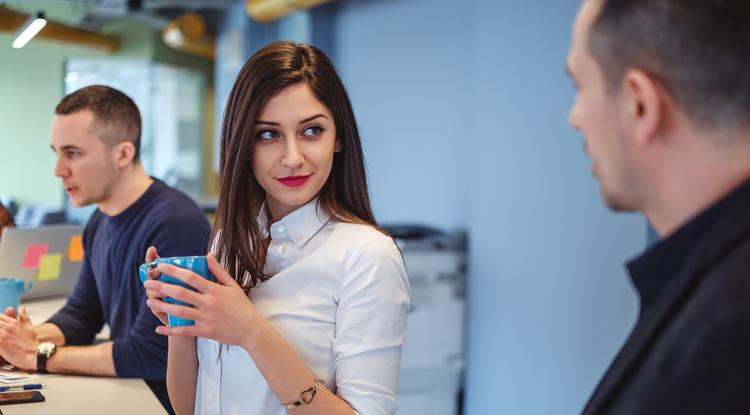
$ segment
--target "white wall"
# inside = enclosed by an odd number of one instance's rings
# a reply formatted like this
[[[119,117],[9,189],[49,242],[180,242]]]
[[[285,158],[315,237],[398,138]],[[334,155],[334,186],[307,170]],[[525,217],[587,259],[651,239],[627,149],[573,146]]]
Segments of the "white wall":
[[[470,167],[468,159],[473,140],[471,64],[473,35],[467,24],[473,21],[471,8],[460,7],[457,2],[426,0],[356,0],[340,2],[334,25],[334,61],[350,93],[365,149],[375,215],[381,223],[412,222],[417,219],[421,222],[448,229],[467,227]]]
[[[472,181],[470,323],[467,413],[478,414],[493,400],[499,402],[498,413],[559,414],[578,412],[631,327],[635,317],[637,302],[621,263],[645,247],[646,230],[644,220],[634,215],[613,215],[601,205],[597,184],[589,175],[589,161],[583,154],[580,135],[567,127],[566,118],[574,92],[563,71],[571,26],[579,1],[497,1],[479,0],[475,16],[477,28],[476,84],[477,88],[475,117],[479,139],[471,157],[475,168]],[[496,176],[495,191],[487,191],[481,180],[488,175]]]
[[[465,0],[351,0],[339,3],[335,21],[334,59],[349,89],[362,132],[377,218],[382,222],[421,222],[447,229],[466,227],[470,235],[469,327],[466,414],[577,414],[632,326],[638,305],[621,263],[645,247],[645,221],[636,215],[613,215],[602,206],[596,183],[589,175],[589,161],[582,152],[580,136],[567,126],[566,117],[574,92],[563,70],[570,28],[580,0],[541,1],[537,0]]]

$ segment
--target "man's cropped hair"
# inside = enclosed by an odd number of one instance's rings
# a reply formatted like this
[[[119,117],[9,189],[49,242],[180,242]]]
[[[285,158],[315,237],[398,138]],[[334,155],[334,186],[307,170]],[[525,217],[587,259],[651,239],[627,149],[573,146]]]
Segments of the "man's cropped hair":
[[[602,2],[600,10],[592,25],[588,44],[590,51],[602,69],[609,91],[618,90],[627,69],[640,69],[659,81],[678,106],[698,125],[706,127],[747,127],[750,122],[750,22],[750,0],[583,0]]]
[[[138,109],[134,102],[128,96],[116,89],[102,85],[95,85],[82,88],[64,97],[54,110],[56,115],[69,115],[85,110],[92,111],[94,118],[93,131],[107,146],[111,147],[124,141],[130,141],[135,147],[134,161],[139,161],[141,130],[141,117]]]

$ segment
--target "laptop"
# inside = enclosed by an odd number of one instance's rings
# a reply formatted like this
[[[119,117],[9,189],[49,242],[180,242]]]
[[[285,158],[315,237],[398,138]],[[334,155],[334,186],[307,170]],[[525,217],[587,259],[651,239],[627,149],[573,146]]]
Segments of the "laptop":
[[[18,277],[32,281],[33,286],[30,292],[23,295],[22,300],[69,296],[77,279],[83,260],[83,250],[82,239],[83,225],[56,225],[33,228],[3,228],[0,240],[0,276],[7,277]]]

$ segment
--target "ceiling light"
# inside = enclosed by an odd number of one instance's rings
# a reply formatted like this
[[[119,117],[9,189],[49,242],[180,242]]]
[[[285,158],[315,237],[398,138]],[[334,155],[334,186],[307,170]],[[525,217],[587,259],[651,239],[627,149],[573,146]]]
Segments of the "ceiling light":
[[[44,13],[40,11],[34,15],[30,16],[28,20],[24,24],[16,33],[16,37],[12,44],[13,48],[19,49],[25,46],[47,23],[47,21],[44,16]]]

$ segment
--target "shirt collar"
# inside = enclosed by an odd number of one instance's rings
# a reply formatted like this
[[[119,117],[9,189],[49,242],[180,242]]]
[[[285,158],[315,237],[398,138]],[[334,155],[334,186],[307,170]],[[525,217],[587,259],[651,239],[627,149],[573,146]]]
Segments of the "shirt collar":
[[[627,264],[633,283],[639,292],[643,306],[647,307],[656,302],[670,282],[674,280],[680,272],[681,265],[685,264],[687,259],[696,254],[696,249],[706,237],[708,231],[720,221],[725,212],[744,198],[750,197],[750,180],[708,208],[670,235],[656,243],[644,253]]]
[[[262,227],[260,229],[269,229],[270,235],[273,240],[284,239],[289,239],[297,248],[301,247],[315,235],[330,219],[319,207],[318,198],[313,200],[291,212],[278,221],[271,224],[270,228]],[[267,209],[263,209],[264,214],[267,224]]]
[[[269,227],[269,219],[270,215],[267,208],[265,200],[262,204],[256,219],[260,232],[262,238],[266,239],[270,236]]]

